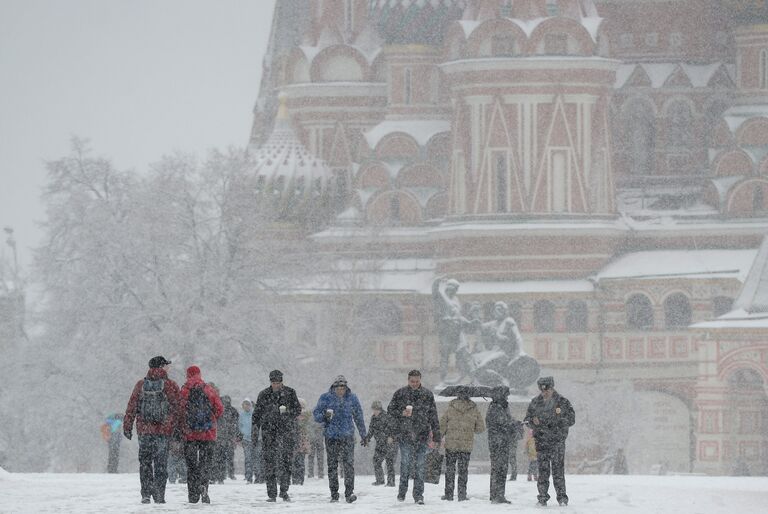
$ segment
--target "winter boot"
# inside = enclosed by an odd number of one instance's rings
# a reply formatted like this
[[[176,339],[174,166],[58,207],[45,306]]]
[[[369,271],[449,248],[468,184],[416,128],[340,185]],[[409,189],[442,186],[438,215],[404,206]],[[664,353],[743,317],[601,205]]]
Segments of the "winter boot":
[[[356,501],[357,497],[355,494],[352,494],[346,497],[346,502],[348,503],[352,503]]]
[[[208,493],[208,486],[206,485],[207,486],[203,486],[201,493],[201,502],[209,504],[210,503],[210,499]]]

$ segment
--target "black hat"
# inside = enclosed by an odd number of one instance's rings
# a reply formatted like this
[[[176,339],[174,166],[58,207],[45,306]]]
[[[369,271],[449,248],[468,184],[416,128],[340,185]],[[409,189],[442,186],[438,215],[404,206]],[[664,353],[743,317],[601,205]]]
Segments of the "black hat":
[[[337,376],[332,385],[332,387],[345,386],[347,386],[347,382],[346,378],[342,375],[338,375],[340,376]]]
[[[162,356],[156,356],[149,360],[149,368],[160,368],[166,365],[172,364],[171,363],[171,361],[166,359]]]
[[[382,402],[378,400],[374,400],[372,404],[371,407],[372,410],[383,410]]]
[[[274,370],[269,373],[269,378],[270,382],[282,382],[283,380],[283,373],[278,370]]]
[[[545,388],[545,389],[554,387],[554,381],[553,377],[549,376],[547,377],[540,377],[537,381],[537,385],[541,388]]]

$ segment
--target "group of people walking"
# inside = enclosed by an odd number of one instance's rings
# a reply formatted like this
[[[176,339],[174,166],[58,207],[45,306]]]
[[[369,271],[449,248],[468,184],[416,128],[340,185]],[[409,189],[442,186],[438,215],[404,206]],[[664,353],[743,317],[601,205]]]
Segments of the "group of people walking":
[[[309,414],[306,403],[298,397],[295,390],[283,384],[283,374],[277,369],[269,374],[270,385],[259,393],[254,404],[245,399],[241,414],[209,383],[204,382],[199,366],[190,366],[186,371],[187,380],[181,388],[167,376],[170,361],[160,356],[151,359],[146,377],[136,383],[124,414],[122,427],[125,437],[131,439],[135,421],[139,442],[139,464],[142,503],[165,503],[169,446],[177,442],[182,449],[187,471],[188,502],[210,503],[209,484],[222,478],[221,473],[234,478],[234,468],[229,465],[235,447],[227,444],[216,446],[217,431],[225,431],[224,441],[242,441],[245,455],[246,478],[250,483],[253,472],[253,449],[259,442],[268,502],[290,501],[289,488],[299,469],[303,481],[304,453],[310,453],[308,476],[313,474],[315,457],[318,462],[318,477],[323,478],[323,445],[325,449],[331,503],[340,501],[339,475],[343,476],[345,502],[356,502],[354,456],[357,434],[363,447],[375,440],[373,460],[376,485],[395,487],[394,463],[398,450],[400,454],[400,479],[397,494],[398,501],[405,501],[411,478],[413,482],[412,497],[417,504],[423,504],[426,457],[429,446],[444,444],[446,467],[444,500],[453,500],[458,469],[458,501],[467,500],[468,466],[475,436],[487,428],[491,462],[490,498],[493,503],[510,503],[505,497],[505,482],[510,460],[523,426],[511,416],[507,403],[508,387],[495,388],[485,420],[469,395],[461,391],[439,418],[433,393],[421,385],[421,374],[417,369],[409,372],[407,385],[395,391],[386,409],[379,400],[371,405],[373,413],[367,431],[362,406],[343,375],[337,376]],[[559,504],[567,505],[564,474],[565,439],[576,418],[570,403],[555,391],[552,377],[539,378],[540,395],[532,400],[524,421],[532,430],[538,459],[538,502],[546,506],[551,473]],[[313,437],[312,420],[322,428],[322,438]],[[225,463],[224,468],[214,466],[214,462]]]

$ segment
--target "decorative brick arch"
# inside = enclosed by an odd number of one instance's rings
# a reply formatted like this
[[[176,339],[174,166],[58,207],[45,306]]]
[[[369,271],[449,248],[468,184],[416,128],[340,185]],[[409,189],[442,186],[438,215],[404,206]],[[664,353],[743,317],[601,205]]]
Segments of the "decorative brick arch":
[[[594,55],[596,48],[596,44],[592,37],[582,24],[573,19],[560,17],[544,19],[533,31],[528,39],[526,47],[526,54],[533,55],[537,55],[537,48],[543,41],[547,34],[556,33],[561,33],[573,38],[577,43],[579,50],[576,55],[585,56],[590,56]]]
[[[760,177],[744,180],[733,187],[727,198],[725,211],[727,215],[738,216],[764,215],[768,205],[768,179]],[[762,199],[762,206],[756,210],[754,204],[756,195],[760,194]],[[756,191],[756,188],[760,188],[760,192]]]
[[[482,52],[484,44],[491,44],[491,39],[495,36],[502,35],[511,37],[516,44],[518,50],[517,55],[523,55],[527,46],[527,38],[525,33],[516,23],[509,19],[505,18],[495,18],[484,21],[475,27],[467,39],[466,48],[466,56],[470,58],[483,57],[489,57],[493,55],[493,50],[491,47],[488,54]]]
[[[466,55],[467,47],[466,34],[462,26],[458,21],[454,21],[447,29],[443,45],[443,58],[448,61],[463,59]]]
[[[712,162],[712,169],[717,177],[733,176],[749,176],[753,174],[754,164],[751,157],[744,150],[735,147],[734,149],[726,150],[718,154]]]
[[[356,81],[368,81],[370,78],[370,70],[366,57],[357,48],[346,45],[334,45],[326,48],[319,52],[312,60],[310,67],[310,77],[313,82]],[[347,59],[349,63],[357,66],[357,73],[352,74],[348,77],[340,76],[336,77],[331,75],[333,72],[328,69],[328,65],[334,59]]]
[[[430,219],[441,218],[445,216],[448,210],[448,195],[444,192],[438,192],[427,200],[424,212],[424,218],[428,220]]]
[[[380,159],[392,158],[411,159],[416,159],[419,155],[419,146],[416,140],[408,134],[403,132],[393,132],[383,137],[376,146],[374,150],[376,157]]]
[[[375,187],[378,188],[390,188],[391,182],[389,172],[385,165],[376,162],[365,165],[358,171],[354,187],[362,189]]]
[[[406,187],[429,187],[440,188],[444,187],[442,176],[439,171],[429,164],[419,163],[402,168],[398,173],[395,183],[397,188]]]
[[[755,345],[739,348],[740,349],[725,354],[717,363],[718,369],[718,377],[721,381],[726,382],[729,376],[740,369],[749,369],[758,373],[763,380],[764,387],[768,388],[768,368],[760,362],[765,362],[768,357],[768,352],[763,345]]]
[[[736,133],[736,141],[739,146],[764,146],[768,145],[768,118],[764,117],[757,117],[748,120],[739,127]]]
[[[294,47],[287,56],[285,63],[285,80],[287,84],[304,83],[311,81],[310,72],[310,63],[305,53],[299,47]]]
[[[366,216],[370,223],[380,226],[394,224],[391,216],[392,200],[397,199],[400,214],[396,224],[407,225],[416,225],[422,222],[422,211],[418,201],[415,197],[406,190],[387,190],[376,193],[369,199],[365,208]]]

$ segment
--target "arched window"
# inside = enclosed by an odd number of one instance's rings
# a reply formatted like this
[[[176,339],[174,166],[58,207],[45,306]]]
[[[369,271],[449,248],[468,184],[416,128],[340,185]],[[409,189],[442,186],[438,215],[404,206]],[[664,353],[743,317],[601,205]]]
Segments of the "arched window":
[[[542,300],[534,303],[534,328],[536,332],[553,332],[555,327],[554,313],[555,309],[552,302],[546,300]]]
[[[570,332],[586,332],[588,329],[588,310],[586,302],[582,300],[573,300],[568,303],[566,318],[566,329]]]
[[[547,16],[557,16],[559,15],[559,11],[558,0],[546,0],[546,6]]]
[[[718,296],[713,299],[712,311],[714,317],[719,317],[731,311],[733,305],[734,299],[729,297],[722,296]]]
[[[400,206],[400,199],[398,195],[394,195],[390,197],[390,210],[389,214],[390,222],[396,224],[400,222],[401,213]]]
[[[768,49],[764,49],[760,51],[759,74],[759,89],[768,89]]]
[[[671,105],[668,111],[668,140],[669,146],[676,148],[687,149],[691,147],[693,142],[692,132],[693,116],[689,105],[685,102],[679,101]]]
[[[506,157],[502,154],[495,154],[496,193],[496,212],[507,212],[507,172]]]
[[[402,330],[402,312],[398,305],[391,301],[375,299],[366,302],[356,309],[354,322],[358,332],[362,334],[375,335],[393,335],[400,334]]]
[[[623,130],[621,142],[626,157],[628,170],[632,175],[648,175],[653,174],[655,167],[655,146],[656,136],[655,119],[651,106],[641,101],[635,101],[627,107],[623,115],[622,126]]]
[[[681,293],[677,293],[669,296],[664,300],[665,327],[668,329],[677,329],[687,327],[691,322],[691,307],[687,296]]]
[[[627,327],[640,330],[649,330],[653,327],[654,319],[653,307],[649,299],[643,294],[635,294],[628,299],[625,306]]]
[[[757,184],[753,189],[752,202],[752,210],[757,213],[765,210],[765,205],[763,188],[761,184]]]

